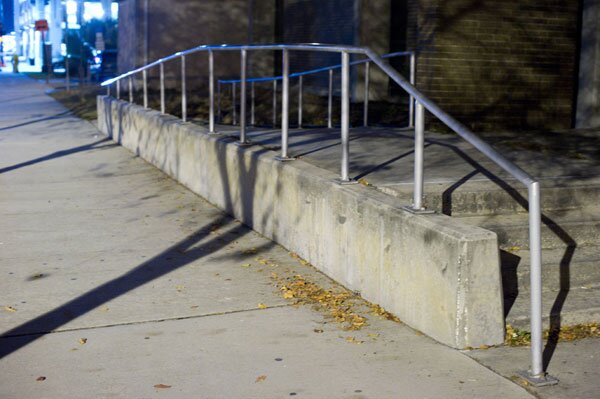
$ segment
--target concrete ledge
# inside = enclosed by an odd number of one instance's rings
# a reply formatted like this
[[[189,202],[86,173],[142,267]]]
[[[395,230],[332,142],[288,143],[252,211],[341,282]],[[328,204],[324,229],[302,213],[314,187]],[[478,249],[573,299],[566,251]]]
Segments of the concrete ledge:
[[[177,118],[101,95],[98,99],[99,129],[127,148],[211,202],[262,234],[295,252],[337,281],[398,316],[402,321],[447,345],[458,348],[497,344],[504,340],[504,319],[498,248],[496,234],[483,229],[465,225],[444,215],[415,215],[402,210],[397,199],[361,185],[341,186],[333,182],[337,175],[299,160],[288,164],[276,161],[274,152],[256,146],[243,148],[234,145],[230,138],[209,136],[202,127],[183,122]]]

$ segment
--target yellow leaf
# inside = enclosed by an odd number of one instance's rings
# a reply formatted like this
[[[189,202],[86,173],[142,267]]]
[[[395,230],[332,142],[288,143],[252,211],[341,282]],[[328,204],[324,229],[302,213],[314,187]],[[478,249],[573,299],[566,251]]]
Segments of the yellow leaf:
[[[266,380],[267,376],[265,375],[261,375],[257,377],[255,382],[258,383]]]
[[[83,345],[87,343],[87,338],[80,338],[79,341],[80,344]]]
[[[158,384],[154,385],[154,388],[160,389],[164,389],[171,388],[171,385],[161,384]]]
[[[175,286],[175,287],[178,292],[179,292],[183,291],[185,288],[186,287],[182,285],[179,285]]]
[[[242,264],[241,266],[246,268],[251,267],[251,264],[249,263],[245,263],[247,264]]]
[[[258,306],[259,309],[265,309],[269,307],[267,305],[263,303],[259,303]]]
[[[10,306],[4,306],[4,310],[10,312],[15,312],[17,311],[14,307]]]

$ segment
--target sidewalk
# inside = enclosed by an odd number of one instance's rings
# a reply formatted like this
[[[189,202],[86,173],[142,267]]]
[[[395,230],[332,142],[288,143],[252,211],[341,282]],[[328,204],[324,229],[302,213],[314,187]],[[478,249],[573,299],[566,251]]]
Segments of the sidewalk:
[[[373,314],[367,305],[353,299],[353,310],[367,317],[368,325],[356,331],[345,331],[328,315],[284,298],[275,282],[302,277],[323,287],[340,291],[329,279],[290,256],[286,250],[243,226],[135,156],[100,135],[93,125],[74,117],[44,93],[46,87],[22,76],[2,74],[0,80],[2,95],[0,113],[0,272],[4,277],[0,282],[0,398],[154,398],[276,398],[285,397],[326,398],[532,398],[524,389],[455,350],[442,346],[408,327]],[[486,365],[496,353],[511,365],[499,371],[528,365],[521,349],[498,348],[491,351],[477,351]],[[570,382],[541,391],[543,397],[563,397]],[[582,353],[570,348],[565,355],[580,358],[598,353],[597,340]],[[582,383],[588,390],[575,397],[590,397],[591,382],[598,384],[598,378],[590,373]],[[562,378],[560,364],[553,364],[556,375]],[[556,357],[562,356],[560,344]]]

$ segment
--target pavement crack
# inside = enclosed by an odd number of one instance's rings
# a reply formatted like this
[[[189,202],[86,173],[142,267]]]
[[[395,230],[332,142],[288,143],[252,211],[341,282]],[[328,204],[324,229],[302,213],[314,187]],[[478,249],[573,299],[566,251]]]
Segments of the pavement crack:
[[[17,334],[4,335],[0,336],[0,339],[6,339],[31,336],[63,333],[79,331],[102,329],[114,327],[138,325],[163,322],[193,319],[234,314],[260,311],[263,312],[271,309],[291,307],[295,304],[281,304],[277,305],[269,306],[263,309],[259,308],[252,308],[210,313],[178,317],[165,318],[148,320],[136,321],[111,324],[91,326],[68,328],[46,331],[29,332]]]

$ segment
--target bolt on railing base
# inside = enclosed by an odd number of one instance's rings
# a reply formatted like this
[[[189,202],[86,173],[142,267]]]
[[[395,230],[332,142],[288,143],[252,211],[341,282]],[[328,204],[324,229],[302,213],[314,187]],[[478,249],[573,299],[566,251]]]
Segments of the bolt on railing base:
[[[290,157],[276,156],[274,159],[278,161],[284,162],[293,161],[297,159],[294,157]]]
[[[340,179],[342,178],[333,179],[335,180],[333,181],[340,185],[351,185],[358,184],[358,181],[353,179],[346,180]]]
[[[402,209],[414,214],[434,214],[435,212],[436,211],[424,208],[416,208],[412,205],[405,205],[407,206],[403,206]]]
[[[215,131],[211,132],[208,132],[208,135],[221,135],[221,132]]]
[[[528,371],[517,371],[517,375],[523,379],[529,384],[535,387],[549,386],[558,384],[559,380],[557,378],[553,377],[546,373],[543,373],[539,375],[533,375]]]

